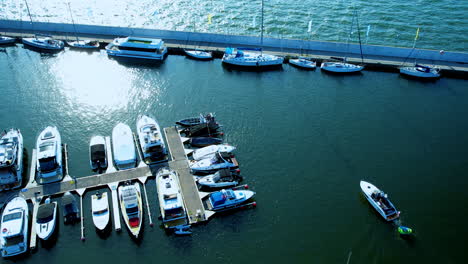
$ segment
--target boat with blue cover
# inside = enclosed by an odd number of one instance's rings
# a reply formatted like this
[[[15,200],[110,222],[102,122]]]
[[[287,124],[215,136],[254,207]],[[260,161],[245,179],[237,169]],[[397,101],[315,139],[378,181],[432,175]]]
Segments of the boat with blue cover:
[[[361,189],[364,195],[369,202],[383,218],[387,221],[391,221],[395,220],[399,218],[400,212],[396,210],[395,206],[392,204],[388,198],[388,195],[369,182],[361,181],[360,184]]]
[[[204,197],[204,203],[207,209],[213,211],[223,211],[238,208],[243,206],[245,202],[252,198],[255,194],[255,192],[248,190],[242,190],[224,189],[219,191],[213,192]]]
[[[184,127],[189,127],[201,124],[207,124],[205,123],[215,122],[215,117],[213,113],[208,113],[207,115],[199,114],[199,116],[197,117],[186,118],[176,122],[176,124],[180,125]]]
[[[193,172],[196,173],[208,174],[213,173],[221,169],[229,169],[233,170],[238,168],[238,163],[234,156],[228,153],[218,152],[212,157],[198,161],[190,161],[190,167]]]
[[[207,146],[220,144],[224,141],[220,138],[212,137],[191,137],[189,141],[190,145],[194,147],[205,147]]]

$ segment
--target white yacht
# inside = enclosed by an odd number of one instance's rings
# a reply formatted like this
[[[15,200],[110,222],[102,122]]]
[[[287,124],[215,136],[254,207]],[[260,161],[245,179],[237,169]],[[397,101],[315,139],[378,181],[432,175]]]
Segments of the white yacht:
[[[218,145],[212,145],[195,150],[192,154],[193,159],[197,161],[200,160],[214,157],[217,152],[229,153],[233,152],[236,148],[235,147],[228,144],[222,144]]]
[[[36,168],[37,172],[36,181],[40,184],[61,181],[63,177],[62,156],[62,152],[61,137],[58,130],[55,126],[49,126],[44,129],[40,134],[37,140],[36,147],[37,153]]]
[[[64,48],[64,42],[59,40],[56,40],[50,37],[41,37],[35,36],[37,37],[29,38],[23,38],[22,41],[24,45],[41,50],[42,51],[50,51],[50,52],[63,50]]]
[[[436,79],[440,77],[440,69],[432,67],[422,65],[418,64],[414,64],[416,65],[412,67],[404,67],[400,68],[400,73],[407,76],[414,77],[422,79]]]
[[[0,191],[15,189],[20,187],[22,183],[23,165],[23,138],[21,134],[19,129],[11,129],[7,132],[5,132],[1,135],[0,142]]]
[[[143,211],[141,194],[139,185],[137,182],[133,184],[129,183],[118,187],[118,195],[120,203],[122,215],[127,226],[132,235],[137,239],[142,225],[143,217]]]
[[[0,239],[2,257],[11,257],[26,252],[28,248],[28,232],[29,210],[26,200],[19,195],[8,202],[3,212],[0,229],[1,230]]]
[[[129,126],[122,123],[118,123],[114,128],[112,134],[112,142],[114,158],[114,162],[118,169],[121,170],[130,169],[136,167],[136,162],[137,160],[135,146],[132,132]]]
[[[99,48],[99,42],[94,40],[78,40],[74,41],[68,41],[66,42],[69,47],[70,45],[70,48],[82,49],[91,50],[98,50]]]
[[[37,213],[36,223],[35,224],[36,232],[39,238],[43,240],[47,240],[51,237],[55,230],[57,213],[57,202],[50,202],[50,198],[47,198],[44,204],[39,205]]]
[[[198,49],[184,49],[184,51],[187,57],[199,60],[209,60],[213,59],[212,52],[210,52]]]
[[[0,45],[12,44],[16,42],[16,39],[11,37],[3,36],[0,35]]]
[[[344,62],[322,62],[321,66],[321,70],[322,70],[335,73],[354,73],[362,71],[365,68],[362,66],[348,63]]]
[[[306,58],[300,58],[296,59],[291,59],[290,58],[289,63],[300,68],[307,69],[315,69],[316,67],[316,62]]]
[[[366,198],[369,202],[382,217],[387,221],[392,221],[399,218],[400,213],[390,201],[387,194],[386,194],[371,183],[364,181],[360,181],[360,186],[363,193]]]
[[[156,184],[160,207],[162,219],[165,228],[176,226],[181,224],[185,224],[186,214],[183,201],[182,200],[180,187],[177,174],[175,171],[168,168],[161,168],[158,172],[156,176]],[[172,223],[176,223],[175,225]]]
[[[106,169],[108,165],[107,162],[107,158],[106,145],[104,137],[100,136],[93,136],[90,141],[90,165],[92,170],[97,170],[101,171]]]
[[[108,226],[110,218],[109,204],[108,199],[107,192],[102,192],[104,193],[93,194],[92,197],[92,212],[93,222],[96,228],[100,231],[102,231]]]
[[[281,66],[283,62],[283,58],[276,56],[262,53],[260,48],[239,48],[235,49],[231,48],[226,48],[225,53],[222,59],[222,62],[227,65],[244,67],[249,68],[277,67]]]
[[[152,118],[145,115],[139,117],[136,125],[139,138],[139,142],[142,150],[144,161],[149,164],[153,161],[162,159],[166,156],[167,152],[159,124],[156,120]]]
[[[125,38],[116,38],[109,44],[105,47],[106,51],[109,56],[122,57],[136,58],[156,60],[164,60],[165,56],[167,53],[167,49],[164,43],[161,39],[156,39],[133,37],[127,37]]]

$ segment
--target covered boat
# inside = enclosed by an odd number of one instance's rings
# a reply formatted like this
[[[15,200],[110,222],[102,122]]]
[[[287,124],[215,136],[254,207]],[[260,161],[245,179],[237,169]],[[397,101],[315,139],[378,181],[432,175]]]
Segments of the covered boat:
[[[92,40],[78,40],[74,41],[68,41],[66,42],[69,47],[70,45],[70,48],[80,49],[93,50],[98,50],[100,45],[98,41]]]
[[[5,36],[1,36],[0,34],[0,45],[3,45],[12,44],[16,42],[16,38],[9,37]]]
[[[387,221],[391,221],[399,218],[400,213],[390,201],[387,194],[380,190],[375,186],[370,183],[361,180],[360,185],[361,189],[364,195],[369,202],[383,218]]]
[[[191,170],[195,173],[199,173],[206,174],[213,173],[221,169],[234,169],[238,168],[238,164],[236,159],[228,153],[217,152],[212,158],[209,158],[198,161],[190,161],[190,166]]]
[[[37,157],[36,164],[37,170],[37,174],[36,181],[40,184],[55,182],[63,180],[62,152],[61,138],[60,134],[58,130],[55,126],[49,126],[44,129],[40,134],[38,138],[36,143]]]
[[[315,69],[316,67],[316,62],[310,60],[306,58],[299,58],[297,59],[290,59],[289,62],[292,65],[300,68],[307,69]]]
[[[321,65],[321,70],[322,70],[335,73],[354,73],[362,71],[365,68],[362,66],[348,63],[344,62],[323,62]]]
[[[189,127],[197,125],[215,122],[215,118],[214,114],[210,113],[206,114],[208,115],[199,114],[199,116],[197,117],[186,118],[176,122],[176,124],[180,125],[184,127]]]
[[[0,240],[2,257],[9,257],[21,254],[27,251],[28,247],[28,233],[29,209],[26,201],[22,196],[17,196],[10,200],[6,205],[3,212],[0,229],[1,231]]]
[[[167,49],[164,43],[161,39],[157,39],[134,37],[127,37],[125,38],[116,38],[109,44],[105,47],[106,51],[109,56],[133,58],[155,60],[160,61],[164,60],[165,56],[167,53]]]
[[[263,53],[261,48],[238,48],[236,49],[227,47],[225,53],[222,59],[222,63],[227,65],[234,66],[238,66],[248,68],[256,68],[277,67],[281,67],[283,62],[283,58],[281,57]]]
[[[92,197],[92,212],[93,222],[95,226],[99,231],[103,231],[108,226],[110,218],[110,214],[109,207],[107,192],[102,193],[93,194]]]
[[[216,173],[199,178],[197,182],[201,186],[211,188],[227,188],[236,186],[239,182],[239,176],[236,174],[232,173],[230,169],[222,169],[216,172]]]
[[[132,184],[128,182],[124,185],[118,187],[118,194],[122,216],[127,227],[132,235],[136,238],[138,238],[140,231],[142,223],[143,217],[143,211],[140,187],[138,183]]]
[[[51,202],[49,197],[44,204],[39,205],[37,213],[36,221],[35,226],[38,237],[43,240],[47,240],[51,237],[55,230],[56,223],[57,209],[57,202]]]
[[[37,36],[33,38],[23,38],[22,41],[24,45],[37,49],[41,51],[51,52],[55,52],[60,51],[64,49],[64,42],[59,40],[56,40],[50,37],[39,37]]]
[[[212,145],[195,150],[192,154],[193,159],[198,161],[203,159],[215,157],[213,156],[218,152],[228,153],[232,153],[235,149],[235,147],[228,144],[222,144],[218,145]]]
[[[114,128],[112,134],[112,142],[114,158],[114,162],[118,169],[121,170],[130,169],[135,167],[137,159],[136,154],[135,146],[132,132],[129,126],[122,123],[118,123]]]
[[[414,64],[416,65],[413,67],[404,67],[400,68],[400,73],[407,76],[414,77],[422,79],[435,79],[440,77],[440,70],[439,68],[435,68],[418,64]]]
[[[240,190],[224,189],[219,191],[213,192],[208,195],[204,198],[204,202],[208,210],[215,211],[223,211],[240,207],[244,203],[250,199],[255,195],[255,192],[248,190]]]
[[[191,146],[196,147],[205,147],[211,145],[221,144],[224,141],[220,138],[212,137],[192,137],[194,138],[190,138],[189,142]]]
[[[175,171],[168,168],[161,168],[158,172],[156,176],[156,184],[162,219],[165,228],[173,228],[177,226],[187,225],[186,216],[186,212],[182,198],[181,193],[180,187],[177,174]]]
[[[7,132],[2,133],[0,140],[0,191],[15,189],[20,188],[22,184],[23,177],[23,138],[21,133],[19,129],[12,129]]]
[[[62,202],[64,219],[64,223],[67,224],[73,224],[80,221],[79,209],[78,208],[77,202],[74,196],[70,192],[66,192],[62,198]]]
[[[143,115],[138,118],[136,126],[139,138],[139,142],[142,150],[144,161],[148,164],[165,159],[167,154],[167,150],[164,142],[159,124],[156,120],[146,115]]]
[[[104,137],[100,136],[93,136],[90,141],[90,145],[89,149],[90,153],[90,165],[92,170],[99,170],[99,171],[107,169],[108,164],[107,162],[107,158],[106,145]]]
[[[187,57],[198,60],[209,60],[213,59],[212,52],[210,52],[198,49],[184,49],[184,51]]]

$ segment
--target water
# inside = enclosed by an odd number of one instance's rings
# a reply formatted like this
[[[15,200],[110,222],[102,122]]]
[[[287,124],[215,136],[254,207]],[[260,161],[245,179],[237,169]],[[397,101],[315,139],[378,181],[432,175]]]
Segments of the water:
[[[391,46],[411,47],[418,27],[421,28],[417,47],[421,48],[467,52],[468,39],[465,32],[468,27],[468,2],[451,0],[433,1],[435,0],[397,1],[376,0],[372,1],[353,0],[349,1],[338,0],[322,1],[316,0],[290,1],[270,0],[265,2],[264,14],[265,36],[284,38],[345,42],[348,37],[354,10],[358,10],[363,43]],[[87,0],[89,1],[70,0],[75,23],[131,27],[138,27],[175,30],[260,36],[261,26],[261,1],[236,1],[214,0],[209,1],[165,0],[154,1],[148,0],[134,1],[130,0],[110,1]],[[72,23],[66,3],[61,0],[28,0],[34,21]],[[4,0],[0,5],[0,18],[29,21],[24,1],[12,0]],[[355,27],[350,42],[357,42],[357,32]],[[212,24],[208,23],[208,15],[212,15]],[[311,20],[311,31],[308,33],[308,25]],[[369,34],[366,38],[367,27],[370,26]]]
[[[0,107],[0,128],[20,127],[28,153],[32,151],[37,135],[46,125],[58,125],[64,143],[69,144],[70,174],[77,177],[89,175],[88,144],[91,136],[97,134],[110,136],[113,126],[119,122],[127,123],[134,131],[137,115],[145,113],[157,116],[162,127],[172,126],[176,120],[202,112],[215,112],[226,133],[225,140],[237,146],[237,155],[245,180],[257,194],[258,208],[215,217],[207,224],[193,228],[192,237],[167,236],[159,226],[155,181],[150,179],[147,188],[155,227],[151,228],[145,215],[142,243],[133,242],[124,226],[121,233],[111,232],[108,238],[97,237],[92,223],[90,209],[92,191],[87,192],[84,199],[86,242],[80,242],[80,225],[64,226],[61,221],[57,242],[49,248],[40,245],[36,252],[20,258],[16,263],[82,263],[86,261],[112,263],[154,262],[203,263],[345,263],[351,251],[351,263],[463,263],[466,259],[464,236],[468,231],[465,220],[468,210],[463,204],[468,199],[466,178],[468,149],[468,93],[466,81],[443,78],[433,83],[423,83],[402,78],[397,74],[364,71],[362,75],[348,76],[335,76],[316,71],[302,71],[284,64],[282,71],[258,73],[230,71],[222,67],[220,60],[200,62],[172,55],[159,67],[121,65],[102,53],[63,52],[55,56],[42,55],[19,47],[12,47],[0,54],[0,88],[4,99]],[[360,193],[359,183],[361,179],[368,180],[389,193],[391,199],[402,213],[402,223],[416,230],[415,239],[407,241],[400,238],[395,227],[381,219]]]

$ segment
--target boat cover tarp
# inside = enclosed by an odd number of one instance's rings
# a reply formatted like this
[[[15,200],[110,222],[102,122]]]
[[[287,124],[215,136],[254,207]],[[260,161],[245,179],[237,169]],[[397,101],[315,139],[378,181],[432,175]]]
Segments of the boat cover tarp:
[[[260,51],[263,49],[259,48],[254,48],[244,47],[240,47],[236,49],[239,51],[241,50],[254,51]]]
[[[226,200],[226,196],[221,192],[216,192],[211,194],[211,199],[212,205],[215,207],[224,204]]]
[[[41,219],[49,217],[53,215],[55,207],[55,203],[51,203],[49,204],[45,204],[41,205],[38,209],[37,216],[38,219]]]
[[[75,200],[73,196],[71,195],[64,195],[62,198],[62,203],[64,206],[69,204],[73,204]]]
[[[93,161],[98,160],[105,160],[105,146],[102,144],[98,144],[100,145],[95,145],[91,146],[91,158]]]
[[[205,145],[220,144],[222,141],[222,139],[210,137],[194,137],[193,139],[192,137],[190,143],[195,146],[198,145]]]

